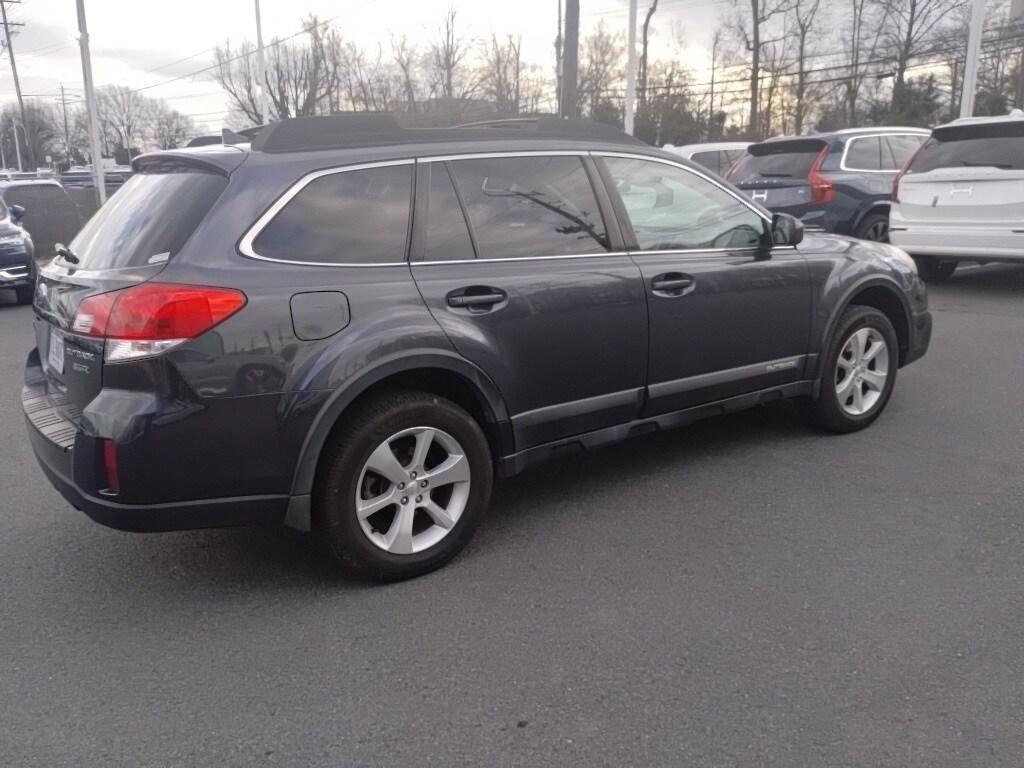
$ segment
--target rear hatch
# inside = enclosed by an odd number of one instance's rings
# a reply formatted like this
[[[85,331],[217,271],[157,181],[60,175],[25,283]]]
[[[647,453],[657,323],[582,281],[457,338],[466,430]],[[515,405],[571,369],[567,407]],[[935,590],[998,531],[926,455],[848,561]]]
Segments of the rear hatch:
[[[798,139],[773,140],[751,145],[746,156],[739,161],[729,174],[730,181],[739,188],[749,193],[752,199],[773,211],[789,213],[799,217],[815,206],[811,180],[819,156],[827,146],[827,142],[819,138],[800,138]]]
[[[915,156],[898,183],[897,197],[904,222],[943,226],[971,226],[990,227],[994,224],[1014,228],[1024,223],[1024,119],[994,123],[954,125],[938,129]]]
[[[181,160],[163,160],[142,167],[89,221],[69,245],[64,257],[59,255],[40,268],[34,302],[34,327],[42,375],[50,392],[60,396],[64,416],[76,422],[82,409],[94,398],[102,386],[104,340],[87,336],[81,318],[75,327],[76,312],[85,299],[153,279],[180,250],[227,185],[226,174]]]

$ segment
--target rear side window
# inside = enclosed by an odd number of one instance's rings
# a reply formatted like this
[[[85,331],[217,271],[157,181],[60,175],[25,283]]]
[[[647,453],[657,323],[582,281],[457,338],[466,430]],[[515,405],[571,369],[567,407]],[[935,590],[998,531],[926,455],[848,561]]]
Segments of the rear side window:
[[[608,250],[607,234],[590,181],[580,158],[573,156],[510,157],[458,160],[451,163],[451,167],[474,234],[479,258],[499,259],[534,256],[600,253]]]
[[[315,178],[303,187],[256,236],[252,248],[256,255],[277,260],[321,264],[381,264],[405,261],[412,188],[413,164],[404,164],[335,172]]]
[[[721,153],[717,151],[709,151],[707,152],[699,152],[692,155],[690,159],[700,165],[717,173],[721,173]]]
[[[883,138],[889,151],[883,154],[883,160],[888,160],[889,164],[885,168],[896,170],[901,169],[909,160],[925,140],[926,136],[904,135],[890,135]]]
[[[845,169],[852,170],[877,171],[882,170],[882,142],[879,136],[852,138],[847,143],[846,153],[843,165]]]
[[[1007,170],[1024,170],[1024,120],[997,124],[956,127],[943,131],[937,131],[924,145],[914,159],[909,169],[910,173],[923,173],[941,168],[990,167]]]
[[[429,169],[430,179],[426,218],[424,250],[424,260],[429,261],[462,260],[473,259],[475,254],[466,222],[452,182],[445,164],[441,163],[424,164]]]
[[[216,173],[184,168],[178,171],[136,174],[92,217],[69,246],[80,260],[79,268],[86,270],[101,270],[141,266],[164,262],[174,257],[200,223],[227,185],[227,178]]]

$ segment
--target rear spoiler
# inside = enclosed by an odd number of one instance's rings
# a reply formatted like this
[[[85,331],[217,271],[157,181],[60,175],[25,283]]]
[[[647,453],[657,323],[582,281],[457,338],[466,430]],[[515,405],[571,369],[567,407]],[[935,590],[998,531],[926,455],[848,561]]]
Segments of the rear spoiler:
[[[1024,118],[1003,121],[984,123],[975,123],[951,124],[934,129],[932,136],[942,142],[982,138],[1024,137]]]
[[[828,142],[821,138],[804,137],[792,139],[772,140],[750,145],[747,151],[751,155],[759,157],[777,154],[804,153],[817,153],[827,146]]]

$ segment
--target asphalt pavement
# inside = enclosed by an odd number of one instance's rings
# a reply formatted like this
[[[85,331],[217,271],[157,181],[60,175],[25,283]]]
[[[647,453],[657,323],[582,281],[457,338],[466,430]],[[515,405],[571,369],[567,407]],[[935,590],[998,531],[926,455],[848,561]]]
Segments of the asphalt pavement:
[[[440,573],[384,588],[347,582],[315,539],[287,531],[239,530],[142,535],[108,531],[67,506],[41,476],[26,441],[18,397],[24,357],[31,345],[30,312],[0,292],[0,488],[0,766],[694,766],[716,768],[747,766],[1021,766],[1024,754],[1024,268],[969,268],[932,292],[935,327],[932,349],[922,361],[901,371],[890,408],[870,430],[838,438],[807,429],[787,407],[763,408],[541,467],[498,487],[489,517],[466,552]]]

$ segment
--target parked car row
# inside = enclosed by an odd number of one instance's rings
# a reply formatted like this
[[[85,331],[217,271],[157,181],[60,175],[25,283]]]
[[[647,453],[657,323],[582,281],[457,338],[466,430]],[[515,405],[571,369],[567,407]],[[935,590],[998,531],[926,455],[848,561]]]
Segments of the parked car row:
[[[911,127],[876,127],[844,130],[807,136],[775,138],[749,145],[723,144],[690,145],[669,150],[701,164],[728,179],[766,209],[796,216],[808,227],[869,240],[892,242],[913,255],[927,280],[951,276],[959,261],[1024,261],[1024,111],[1006,116],[958,120],[930,131]],[[739,151],[741,156],[724,168],[727,158]]]

